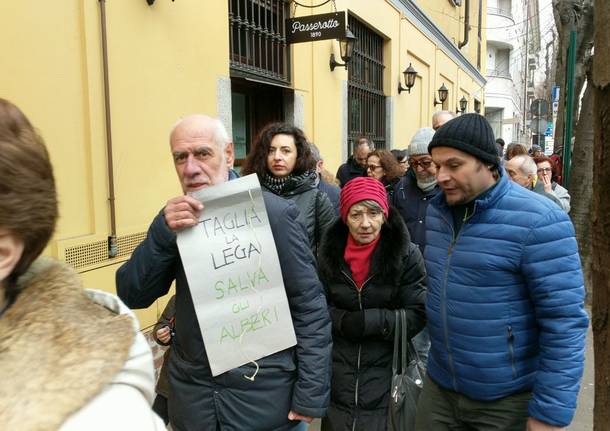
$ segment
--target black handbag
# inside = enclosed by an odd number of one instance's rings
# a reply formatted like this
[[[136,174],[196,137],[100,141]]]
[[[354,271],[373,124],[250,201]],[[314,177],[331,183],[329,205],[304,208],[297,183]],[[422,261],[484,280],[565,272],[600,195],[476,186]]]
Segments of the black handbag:
[[[425,371],[425,366],[420,360],[411,340],[407,338],[407,327],[406,310],[395,310],[395,323],[394,346],[392,369],[392,376],[387,424],[387,431],[410,431],[414,429],[417,404],[418,399],[423,387],[423,378]]]

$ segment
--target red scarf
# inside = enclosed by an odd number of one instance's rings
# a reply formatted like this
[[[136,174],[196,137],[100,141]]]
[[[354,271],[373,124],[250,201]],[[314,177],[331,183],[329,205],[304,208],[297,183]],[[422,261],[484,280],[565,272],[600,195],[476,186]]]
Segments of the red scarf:
[[[344,258],[351,270],[353,279],[357,286],[358,290],[361,290],[366,279],[369,273],[371,258],[381,235],[378,235],[377,238],[368,244],[361,245],[356,242],[350,234],[348,234],[348,239],[344,254]]]

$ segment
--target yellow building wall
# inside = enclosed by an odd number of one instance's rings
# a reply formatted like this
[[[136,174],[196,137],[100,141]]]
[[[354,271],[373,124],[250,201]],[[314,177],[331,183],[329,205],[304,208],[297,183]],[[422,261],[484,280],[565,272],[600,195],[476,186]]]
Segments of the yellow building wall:
[[[143,1],[106,1],[109,78],[115,182],[117,235],[146,231],[150,222],[167,200],[181,192],[171,160],[168,143],[169,129],[179,116],[193,112],[217,113],[216,94],[218,77],[229,77],[227,3],[223,1],[206,2],[198,0],[158,1],[151,7]],[[60,217],[55,235],[46,253],[61,258],[64,248],[106,239],[110,231],[101,40],[100,1],[67,0],[51,2],[23,0],[16,2],[0,2],[0,71],[0,96],[13,101],[26,113],[45,139],[55,171],[60,203]],[[114,274],[125,257],[79,269],[85,286],[115,292]],[[165,297],[147,310],[136,311],[143,327],[152,325],[165,302]]]
[[[441,109],[456,110],[463,95],[468,99],[468,111],[473,112],[475,97],[483,103],[483,88],[452,60],[412,22],[387,0],[336,0],[337,11],[348,11],[373,29],[385,39],[384,56],[384,93],[392,98],[393,108],[392,141],[386,144],[392,148],[406,148],[417,128],[431,126],[431,117],[434,112]],[[332,52],[340,61],[338,41],[333,40],[293,44],[294,86],[306,95],[305,131],[311,140],[317,144],[324,155],[326,167],[333,173],[344,160],[344,138],[342,134],[343,116],[347,107],[343,105],[344,93],[347,89],[348,72],[340,66],[331,72],[328,66],[329,57]],[[458,40],[458,36],[463,35],[463,8],[454,8],[446,1],[417,1],[424,11],[450,39]],[[477,35],[478,1],[472,0],[471,5],[471,31],[469,44],[462,49],[462,53],[477,67]],[[404,85],[403,72],[410,62],[418,72],[416,83],[410,92],[398,93],[399,80]],[[449,96],[443,107],[433,105],[434,98],[443,82],[450,89]],[[314,9],[297,7],[296,16],[333,12],[332,4]],[[483,37],[481,55],[484,69],[485,54]],[[485,16],[486,1],[483,0],[483,11]],[[313,0],[308,0],[307,4],[318,4]]]
[[[449,39],[453,41],[456,45],[464,40],[464,24],[466,12],[466,0],[462,0],[462,5],[457,7],[447,0],[417,0],[416,2],[442,31]],[[482,13],[482,28],[486,28],[484,23],[486,15],[487,0],[470,0],[469,14],[470,26],[469,43],[462,48],[461,52],[469,59],[472,64],[477,65],[477,56],[478,22],[479,2],[481,3]],[[482,49],[485,45],[484,39],[482,42]]]
[[[169,128],[181,116],[194,111],[217,115],[218,80],[230,78],[228,6],[226,1],[181,0],[176,2],[158,0],[151,7],[143,0],[105,2],[108,40],[108,59],[116,204],[117,236],[142,234],[167,200],[180,193],[168,146]],[[11,100],[24,110],[46,141],[55,170],[60,202],[60,217],[56,233],[45,253],[64,260],[67,249],[105,242],[110,232],[100,13],[100,1],[65,0],[58,2],[22,1],[0,2],[0,69],[0,96]],[[349,11],[384,37],[384,93],[392,98],[393,115],[391,148],[405,148],[418,128],[431,125],[434,97],[442,82],[451,90],[445,107],[454,111],[462,95],[468,98],[470,112],[476,96],[482,101],[482,89],[468,73],[461,69],[412,22],[387,0],[336,0],[337,10]],[[305,132],[324,154],[327,168],[333,172],[344,161],[347,84],[347,71],[340,67],[331,72],[328,65],[331,52],[340,59],[337,40],[292,45],[291,56],[294,92],[303,99],[303,119]],[[115,292],[114,277],[116,270],[128,256],[112,259],[101,258],[99,262],[78,269],[85,286]],[[463,29],[459,22],[459,10],[451,7],[447,1],[419,0],[419,4],[446,34],[457,40]],[[165,296],[147,310],[136,311],[143,327],[153,325],[167,300]],[[412,91],[398,94],[399,80],[404,84],[402,72],[411,63],[419,73]],[[472,32],[466,56],[476,65],[476,4],[474,0],[471,13]],[[297,15],[332,12],[331,3],[318,9],[296,8]],[[320,0],[300,0],[312,4]]]

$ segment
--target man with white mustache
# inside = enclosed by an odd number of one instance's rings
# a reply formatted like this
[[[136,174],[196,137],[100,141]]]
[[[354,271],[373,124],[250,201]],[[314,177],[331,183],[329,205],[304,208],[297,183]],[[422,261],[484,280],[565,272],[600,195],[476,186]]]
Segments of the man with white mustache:
[[[289,201],[267,192],[262,192],[275,243],[298,345],[257,360],[260,373],[256,379],[248,377],[249,366],[238,367],[217,376],[212,376],[205,344],[201,334],[190,290],[176,242],[176,232],[199,224],[199,215],[206,211],[203,205],[188,193],[223,183],[234,176],[231,170],[234,158],[233,144],[219,119],[203,115],[189,115],[175,124],[170,134],[170,149],[183,194],[170,199],[151,224],[146,238],[134,251],[129,260],[118,269],[116,277],[118,294],[131,308],[145,308],[167,293],[175,279],[176,292],[175,333],[172,340],[172,349],[168,362],[168,381],[169,385],[168,412],[173,431],[190,431],[232,429],[248,431],[300,431],[315,418],[325,416],[330,391],[331,322],[304,226],[297,221],[298,209]]]

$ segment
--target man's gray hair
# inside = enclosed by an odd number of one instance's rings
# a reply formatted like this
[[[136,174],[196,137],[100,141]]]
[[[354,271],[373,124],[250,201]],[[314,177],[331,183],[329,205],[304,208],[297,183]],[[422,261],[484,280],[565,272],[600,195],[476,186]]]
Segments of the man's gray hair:
[[[456,115],[454,112],[446,110],[440,110],[442,111],[438,111],[433,114],[432,119],[433,121],[439,117],[445,115],[449,115],[452,119],[456,117]]]
[[[214,139],[217,144],[222,151],[224,151],[226,147],[231,141],[224,125],[219,118],[214,118],[213,124],[214,126]]]
[[[369,147],[367,148],[371,151],[375,151],[375,145],[373,141],[368,138],[364,137],[359,137],[354,141],[354,145],[353,147],[354,151],[360,146],[365,144]]]
[[[310,142],[310,144],[309,142],[311,152],[313,157],[316,162],[320,161],[324,160],[323,159],[320,152],[318,148],[315,144]]]
[[[215,117],[209,117],[201,114],[201,118],[207,117],[212,122],[214,142],[215,141],[221,151],[224,151],[226,147],[231,141],[229,137],[225,127],[221,120]],[[169,138],[170,144],[172,139],[174,132],[179,125],[188,117],[181,117],[173,124],[170,130]]]
[[[510,160],[515,160],[518,164],[519,168],[524,175],[537,175],[537,166],[534,161],[530,156],[526,155],[517,155]]]

